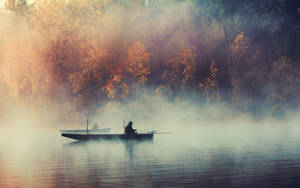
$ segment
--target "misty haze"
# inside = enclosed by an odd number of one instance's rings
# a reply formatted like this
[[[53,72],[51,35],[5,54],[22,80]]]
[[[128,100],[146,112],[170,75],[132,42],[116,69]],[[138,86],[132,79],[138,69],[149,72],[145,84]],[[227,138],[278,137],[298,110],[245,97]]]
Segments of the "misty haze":
[[[0,0],[0,187],[157,187],[300,187],[300,182],[300,23],[300,1],[292,0],[142,0]]]

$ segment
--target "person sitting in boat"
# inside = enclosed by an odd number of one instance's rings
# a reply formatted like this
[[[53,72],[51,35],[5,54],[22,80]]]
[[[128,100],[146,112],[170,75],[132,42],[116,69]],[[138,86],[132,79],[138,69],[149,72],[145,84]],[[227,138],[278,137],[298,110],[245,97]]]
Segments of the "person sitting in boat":
[[[93,130],[98,130],[99,128],[98,124],[96,122],[93,127]]]
[[[137,134],[136,131],[136,129],[133,129],[132,124],[133,124],[131,120],[125,128],[125,134],[128,135]]]

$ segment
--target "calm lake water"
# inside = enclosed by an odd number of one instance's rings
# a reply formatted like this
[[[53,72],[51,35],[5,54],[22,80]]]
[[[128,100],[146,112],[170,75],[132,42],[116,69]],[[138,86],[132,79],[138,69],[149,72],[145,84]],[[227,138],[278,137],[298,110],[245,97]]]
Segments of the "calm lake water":
[[[272,128],[262,128],[256,127],[252,128],[233,129],[235,128],[191,130],[191,132],[155,135],[153,141],[141,142],[131,141],[123,142],[117,141],[111,142],[105,141],[75,142],[61,137],[57,131],[46,133],[19,136],[12,134],[8,135],[2,134],[0,141],[0,187],[98,187],[102,186],[107,187],[115,186],[120,187],[157,187],[161,186],[196,187],[300,187],[300,133],[298,129]]]

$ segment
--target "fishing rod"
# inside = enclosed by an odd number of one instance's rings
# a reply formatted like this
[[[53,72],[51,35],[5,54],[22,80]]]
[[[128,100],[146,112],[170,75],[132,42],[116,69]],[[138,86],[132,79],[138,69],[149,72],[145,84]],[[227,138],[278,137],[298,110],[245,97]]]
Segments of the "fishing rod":
[[[146,131],[153,129],[151,128],[149,129],[147,129],[143,131],[139,132],[140,133],[146,133],[159,134],[170,134],[173,132],[157,132],[160,130],[154,130],[147,132]]]
[[[171,134],[173,132],[158,132],[161,130],[153,130],[152,133],[155,134]]]
[[[149,128],[142,131],[139,131],[139,133],[144,133],[149,130],[153,129],[154,128]]]
[[[156,133],[152,133],[155,134],[172,134],[172,132],[154,132]]]

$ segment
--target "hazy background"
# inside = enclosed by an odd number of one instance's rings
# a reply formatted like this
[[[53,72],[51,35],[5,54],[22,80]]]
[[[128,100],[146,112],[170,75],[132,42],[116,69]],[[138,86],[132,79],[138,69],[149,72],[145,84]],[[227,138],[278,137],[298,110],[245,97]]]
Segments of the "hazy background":
[[[110,0],[96,1],[92,0],[78,1],[41,1],[27,2],[23,0],[14,1],[10,0],[1,8],[0,47],[1,76],[0,85],[1,92],[0,111],[1,119],[6,119],[16,113],[24,112],[41,124],[47,123],[57,126],[63,125],[82,124],[86,117],[98,119],[114,110],[116,119],[138,119],[136,112],[141,112],[142,117],[153,120],[153,124],[169,114],[193,114],[197,119],[207,112],[212,117],[230,119],[232,114],[243,114],[251,116],[255,119],[264,119],[269,116],[280,118],[291,112],[297,113],[299,98],[299,25],[298,1],[288,1],[270,0],[262,2],[258,1],[233,1],[188,0],[168,1],[150,0],[140,1]],[[119,115],[114,109],[123,110]],[[219,107],[227,113],[219,112]],[[165,108],[161,113],[156,113]]]
[[[292,187],[299,184],[300,171],[299,158],[300,150],[299,145],[300,55],[299,0],[253,0],[249,1],[233,0],[65,0],[6,1],[0,0],[0,110],[0,187],[75,187],[123,186],[154,187],[166,185],[216,187],[264,187],[272,185]],[[75,143],[71,140],[60,136],[59,129],[85,129],[87,117],[91,125],[96,122],[102,127],[111,127],[113,132],[123,133],[123,121],[134,121],[134,127],[140,131],[152,129],[169,134],[156,134],[151,142],[97,142]]]

